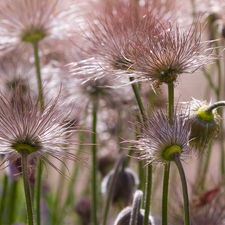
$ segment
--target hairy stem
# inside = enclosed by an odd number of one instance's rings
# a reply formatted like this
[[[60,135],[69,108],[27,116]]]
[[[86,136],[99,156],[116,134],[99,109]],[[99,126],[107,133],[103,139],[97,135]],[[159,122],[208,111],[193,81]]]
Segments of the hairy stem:
[[[162,225],[167,225],[167,211],[168,195],[169,180],[170,166],[170,162],[166,164],[164,170],[163,186],[162,201]]]
[[[184,213],[185,225],[190,225],[189,207],[188,192],[187,188],[187,184],[184,171],[178,154],[175,154],[174,156],[174,160],[177,166],[180,176],[182,184],[183,193],[184,207]]]
[[[146,197],[145,201],[146,200],[144,221],[144,225],[148,225],[149,223],[149,217],[151,201],[152,189],[152,165],[148,165],[148,170],[145,170],[149,173],[145,176],[147,177],[146,188]]]
[[[221,155],[221,163],[220,168],[221,166],[221,175],[222,177],[225,173],[225,169],[224,152],[224,143],[223,126],[223,121],[221,121],[220,124],[221,125],[220,128],[221,134],[220,132],[220,137]],[[219,101],[221,96],[222,78],[222,73],[220,60],[217,60],[216,63],[217,68],[218,72],[218,85],[216,95],[217,93],[217,101]],[[217,34],[218,22],[215,21],[213,24],[213,39],[216,40],[217,38]],[[219,56],[219,46],[218,41],[215,41],[215,47],[216,55]],[[223,116],[222,115],[222,109],[219,109],[218,111],[219,115]]]
[[[24,185],[25,198],[26,202],[27,211],[28,225],[33,225],[34,223],[33,216],[33,212],[31,198],[30,188],[28,176],[28,154],[25,152],[21,154],[22,172],[23,181]]]
[[[93,223],[94,225],[98,225],[97,216],[97,178],[97,135],[96,131],[97,125],[97,103],[98,105],[97,99],[93,101],[92,118],[92,145],[93,143],[92,150],[92,162],[93,166],[92,171],[92,199],[93,219]]]
[[[135,95],[135,97],[137,101],[139,108],[140,111],[143,116],[145,116],[145,112],[143,103],[141,97],[138,86],[137,84],[133,83],[132,85],[133,91]],[[130,80],[131,82],[135,80],[133,77],[130,77]],[[143,120],[144,122],[144,117]]]
[[[210,112],[211,114],[213,110],[219,107],[221,107],[225,106],[225,101],[219,101],[209,106],[204,110],[205,112],[210,114]]]
[[[168,84],[168,117],[170,124],[173,124],[173,120],[174,106],[174,86],[173,82],[172,82]]]
[[[206,189],[204,189],[205,183],[205,179],[207,172],[209,163],[212,150],[213,141],[212,143],[212,140],[209,145],[207,154],[205,163],[202,173],[201,179],[199,183],[199,187],[200,187],[202,191]]]
[[[37,76],[38,89],[39,93],[40,109],[42,113],[44,109],[44,102],[43,93],[42,82],[40,68],[39,58],[38,51],[38,42],[39,41],[35,40],[32,42],[34,50],[35,64]]]
[[[167,213],[168,195],[169,178],[170,168],[170,162],[166,164],[164,170],[163,186],[162,201],[162,225],[167,225]],[[170,124],[173,124],[174,103],[174,86],[173,82],[169,82],[171,83],[168,83],[168,119]]]
[[[132,204],[132,208],[130,220],[129,225],[134,225],[138,224],[138,214],[140,210],[143,194],[144,193],[140,190],[137,190],[134,195],[133,201]]]
[[[42,81],[41,76],[39,59],[38,50],[38,40],[35,40],[32,42],[34,50],[35,64],[37,76],[38,89],[39,93],[40,109],[41,112],[43,112],[44,108],[44,101],[43,94]],[[37,225],[39,225],[41,224],[40,211],[40,206],[41,188],[41,180],[42,164],[41,160],[38,160],[38,166],[36,174],[36,182],[35,201],[36,206],[35,204],[36,219]]]

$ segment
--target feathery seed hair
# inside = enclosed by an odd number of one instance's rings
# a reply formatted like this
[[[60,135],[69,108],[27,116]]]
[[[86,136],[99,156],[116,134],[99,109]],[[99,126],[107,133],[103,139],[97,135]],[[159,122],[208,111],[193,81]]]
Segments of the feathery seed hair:
[[[142,124],[136,124],[139,128],[139,140],[133,142],[139,153],[138,159],[143,160],[147,160],[147,164],[160,165],[165,164],[173,160],[172,155],[167,156],[167,150],[172,150],[173,154],[173,147],[175,151],[178,149],[180,159],[183,160],[189,156],[189,143],[190,127],[187,120],[183,117],[179,115],[180,111],[176,107],[173,115],[173,125],[169,122],[167,113],[162,110],[153,110],[151,114],[146,117],[146,121]]]
[[[202,29],[200,25],[200,21],[198,21],[188,28],[184,29],[181,29],[178,23],[164,22],[159,22],[159,20],[151,30],[144,30],[141,38],[137,37],[137,41],[133,43],[132,50],[128,52],[128,57],[133,63],[134,70],[143,71],[142,75],[138,74],[137,76],[137,81],[150,81],[157,87],[163,83],[168,83],[176,81],[179,75],[186,73],[193,73],[198,69],[205,65],[207,65],[215,62],[219,57],[212,55],[213,48],[206,48],[209,42],[201,42],[201,37]]]
[[[6,167],[15,161],[24,151],[28,156],[28,160],[36,159],[38,158],[53,167],[56,171],[61,172],[45,155],[47,154],[60,161],[60,157],[75,161],[82,164],[87,165],[86,161],[69,151],[71,150],[75,150],[76,142],[72,139],[72,135],[77,133],[80,128],[79,126],[75,126],[68,121],[69,112],[65,112],[65,105],[61,103],[59,95],[46,103],[45,108],[41,114],[40,109],[40,105],[39,100],[33,101],[29,93],[29,92],[21,94],[21,89],[18,85],[12,104],[1,92],[0,99],[0,148],[1,146],[0,154],[10,154],[5,159],[1,165],[6,163]]]

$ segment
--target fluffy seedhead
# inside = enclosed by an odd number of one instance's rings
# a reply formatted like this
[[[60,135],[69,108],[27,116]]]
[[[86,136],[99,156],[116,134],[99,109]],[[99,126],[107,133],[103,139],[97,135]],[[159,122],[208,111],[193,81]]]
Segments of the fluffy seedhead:
[[[191,130],[190,141],[190,146],[197,154],[201,154],[206,148],[210,142],[211,141],[219,134],[219,124],[221,120],[221,118],[215,109],[210,113],[206,113],[205,110],[207,107],[211,105],[211,103],[207,103],[206,101],[202,101],[192,98],[192,100],[188,102],[181,104],[183,105],[186,112],[188,112],[188,119],[190,126]],[[188,106],[188,111],[187,109]]]
[[[17,56],[16,52],[12,52],[11,54],[8,54],[0,59],[1,60],[0,69],[0,77],[1,89],[4,93],[5,95],[9,96],[12,92],[12,90],[15,90],[18,86],[19,84],[22,91],[24,93],[26,93],[28,88],[29,84],[33,87],[37,86],[36,85],[35,70],[32,64],[28,61],[18,57]]]
[[[105,76],[109,76],[111,80],[120,79],[118,78],[133,76],[133,73],[138,74],[138,71],[134,71],[132,67],[133,63],[129,58],[127,52],[131,51],[131,44],[136,41],[137,35],[142,37],[143,30],[151,30],[151,27],[154,27],[155,22],[152,18],[152,14],[163,20],[167,18],[166,7],[159,4],[155,1],[142,2],[142,4],[138,4],[131,1],[120,1],[108,5],[103,13],[91,18],[88,22],[89,26],[85,34],[85,38],[90,46],[89,52],[90,52],[88,59],[70,64],[71,70],[71,74],[78,75],[81,73],[86,74],[88,80],[90,76],[95,79],[99,79]],[[122,79],[121,83],[126,83]]]
[[[129,58],[133,63],[134,70],[142,71],[143,75],[137,75],[137,81],[150,81],[157,87],[163,83],[175,82],[180,75],[184,73],[193,73],[201,67],[215,62],[219,58],[212,55],[213,49],[205,49],[208,43],[206,42],[201,42],[201,37],[202,29],[198,20],[189,28],[181,29],[178,23],[165,22],[167,23],[158,22],[151,30],[144,30],[141,38],[137,37],[137,41],[133,43],[132,51],[129,52]]]
[[[69,0],[63,2],[56,0],[4,0],[0,2],[0,35],[1,39],[0,44],[0,49],[2,53],[10,51],[14,49],[22,49],[27,46],[27,43],[39,42],[40,41],[44,47],[51,46],[51,42],[56,46],[55,40],[61,40],[65,39],[68,30],[70,26],[70,21],[74,20],[74,15],[73,10],[74,3]]]
[[[2,164],[6,163],[6,167],[12,163],[23,154],[28,154],[28,160],[40,159],[51,166],[60,173],[62,172],[45,156],[46,154],[51,156],[56,159],[61,160],[58,158],[65,158],[86,165],[86,162],[70,151],[75,149],[76,143],[71,136],[76,133],[77,133],[80,128],[68,122],[68,117],[70,113],[65,111],[65,105],[61,103],[59,95],[46,103],[45,108],[41,113],[40,108],[39,100],[33,101],[29,93],[21,95],[21,88],[17,87],[13,101],[9,102],[5,96],[1,93],[0,100],[0,138],[1,142],[0,145],[1,147],[0,154],[11,154],[7,157],[6,157]]]
[[[136,124],[139,129],[139,140],[133,142],[139,153],[138,159],[147,161],[147,164],[160,165],[165,164],[169,162],[174,160],[174,155],[177,154],[183,161],[189,154],[189,144],[190,128],[188,122],[185,118],[179,115],[180,111],[176,108],[173,115],[172,122],[173,123],[169,122],[167,112],[160,110],[152,111],[151,115],[145,118],[144,124]]]

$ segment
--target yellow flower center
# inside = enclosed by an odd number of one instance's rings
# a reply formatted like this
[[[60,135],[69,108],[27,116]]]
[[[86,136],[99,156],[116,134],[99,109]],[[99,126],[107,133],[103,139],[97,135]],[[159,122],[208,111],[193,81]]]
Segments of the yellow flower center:
[[[39,151],[41,148],[41,142],[40,144],[39,140],[34,139],[32,140],[28,138],[30,137],[26,137],[23,139],[16,140],[14,141],[16,142],[12,143],[11,148],[15,150],[19,153],[21,154],[24,153],[29,154]]]
[[[163,155],[162,155],[165,160],[169,161],[173,161],[173,158],[175,154],[178,154],[180,156],[182,151],[180,146],[178,145],[173,145],[169,147],[164,150]]]
[[[199,108],[196,114],[201,120],[208,122],[213,122],[214,120],[214,113],[206,113],[205,110],[207,107],[208,106],[203,106]]]
[[[37,149],[34,147],[30,145],[26,144],[16,144],[14,147],[15,150],[20,153],[22,152],[26,152],[28,154],[35,152]]]
[[[24,33],[26,34],[22,35],[22,41],[25,42],[29,42],[33,43],[31,42],[36,41],[42,40],[46,35],[45,32],[44,32],[41,30],[33,30],[29,31]]]

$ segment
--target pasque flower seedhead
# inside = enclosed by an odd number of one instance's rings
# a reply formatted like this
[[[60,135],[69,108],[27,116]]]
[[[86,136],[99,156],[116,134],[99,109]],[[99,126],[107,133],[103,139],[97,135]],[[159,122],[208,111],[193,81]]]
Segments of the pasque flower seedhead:
[[[71,73],[74,75],[78,75],[81,73],[86,74],[88,80],[91,75],[93,79],[99,79],[106,75],[113,80],[138,75],[140,71],[133,71],[133,61],[130,60],[128,52],[132,50],[131,46],[135,41],[137,36],[142,36],[143,30],[150,30],[154,26],[156,21],[153,15],[158,19],[163,20],[168,19],[170,10],[168,10],[172,4],[172,1],[163,1],[165,2],[150,0],[152,1],[144,1],[140,4],[130,1],[125,1],[121,0],[116,2],[106,1],[109,3],[103,13],[95,13],[99,15],[92,16],[88,21],[89,27],[85,33],[84,37],[86,41],[90,46],[90,57],[87,59],[80,62],[75,62],[70,64],[71,68]],[[91,71],[95,71],[95,73],[91,73]],[[122,79],[121,83],[125,83]]]
[[[54,50],[56,45],[55,41],[61,41],[67,39],[67,35],[69,28],[71,24],[70,21],[74,21],[76,18],[75,8],[76,2],[68,0],[69,1],[47,0],[4,0],[0,2],[0,38],[1,36],[0,46],[1,54],[17,49],[22,50],[28,50],[27,43],[41,42],[40,47],[45,49],[50,47]]]
[[[80,128],[68,122],[68,117],[71,112],[65,112],[65,105],[61,103],[59,94],[56,98],[46,102],[45,108],[42,113],[40,110],[39,100],[34,101],[31,97],[29,92],[21,94],[21,88],[18,86],[15,91],[15,95],[11,103],[2,93],[0,97],[0,148],[1,146],[0,154],[10,154],[4,161],[8,165],[24,154],[28,155],[28,159],[30,160],[39,158],[61,173],[61,171],[44,156],[47,154],[57,159],[60,157],[75,161],[87,165],[86,162],[70,151],[75,149],[76,143],[71,136],[77,132]]]
[[[188,122],[185,118],[178,114],[181,112],[176,108],[173,115],[172,123],[169,122],[167,112],[160,110],[153,111],[150,115],[146,117],[146,120],[144,124],[136,124],[139,128],[139,140],[133,142],[140,153],[138,158],[142,160],[147,160],[147,164],[153,164],[158,165],[165,164],[169,162],[174,160],[175,155],[179,156],[182,160],[186,158],[189,154],[189,142],[190,128]]]
[[[193,73],[204,65],[207,65],[215,62],[219,58],[211,54],[213,50],[207,47],[208,43],[206,42],[201,42],[201,37],[202,29],[199,21],[188,28],[184,29],[181,29],[178,23],[162,22],[158,22],[149,30],[144,30],[141,37],[138,36],[132,47],[131,51],[128,52],[129,58],[133,63],[133,70],[142,71],[142,75],[137,75],[137,81],[151,81],[156,87],[163,83],[167,83],[176,82],[179,76],[184,73]]]

